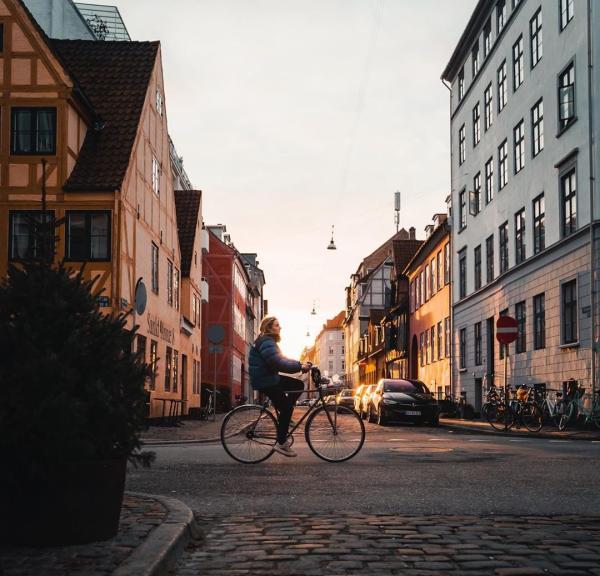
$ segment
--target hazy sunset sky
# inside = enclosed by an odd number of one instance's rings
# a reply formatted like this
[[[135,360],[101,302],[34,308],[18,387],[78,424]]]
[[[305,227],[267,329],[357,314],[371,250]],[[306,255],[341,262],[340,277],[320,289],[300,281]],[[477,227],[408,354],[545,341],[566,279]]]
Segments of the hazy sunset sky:
[[[402,192],[401,227],[415,226],[419,239],[434,213],[445,210],[445,198],[450,193],[449,93],[439,79],[476,4],[476,0],[170,0],[111,0],[96,2],[118,6],[133,40],[161,40],[169,131],[195,188],[203,190],[203,217],[207,224],[224,223],[239,252],[256,252],[267,281],[265,290],[271,312],[281,318],[283,351],[297,357],[303,346],[313,339],[325,319],[333,317],[346,305],[344,288],[362,259],[395,233],[393,192]],[[336,251],[326,250],[334,224]],[[314,300],[318,315],[310,315]]]

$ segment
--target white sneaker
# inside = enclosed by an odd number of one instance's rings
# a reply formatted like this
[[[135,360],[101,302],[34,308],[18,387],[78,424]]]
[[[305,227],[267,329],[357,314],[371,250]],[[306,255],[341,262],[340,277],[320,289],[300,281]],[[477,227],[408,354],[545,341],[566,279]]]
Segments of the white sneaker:
[[[291,449],[290,445],[288,440],[282,444],[278,443],[274,444],[274,451],[285,456],[290,457],[296,457],[297,453]]]

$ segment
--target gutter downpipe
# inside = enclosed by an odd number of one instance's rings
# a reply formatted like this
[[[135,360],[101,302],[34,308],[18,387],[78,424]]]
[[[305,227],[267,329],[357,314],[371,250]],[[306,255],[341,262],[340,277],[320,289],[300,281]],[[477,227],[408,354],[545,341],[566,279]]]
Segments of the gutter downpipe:
[[[598,352],[598,338],[596,304],[596,285],[595,246],[595,216],[594,195],[595,173],[594,175],[595,142],[593,137],[594,133],[593,98],[593,47],[592,36],[593,32],[592,19],[592,0],[587,0],[588,56],[588,111],[589,135],[590,205],[590,259],[591,321],[592,325],[591,332],[591,379],[592,402],[594,402],[597,385],[596,370],[596,356]]]
[[[454,326],[453,279],[453,239],[454,215],[449,208],[447,218],[451,218],[452,225],[449,228],[449,236],[450,268],[449,272],[450,276],[449,289],[450,319],[450,336],[451,342],[453,342]],[[450,138],[450,152],[451,162],[450,205],[452,202],[452,133],[451,129],[452,123],[452,101],[451,97],[452,93],[451,85],[448,85],[442,76],[441,80],[443,85],[449,92],[449,97]],[[450,396],[455,397],[454,366],[454,347],[451,343],[450,348],[449,362],[450,384]]]

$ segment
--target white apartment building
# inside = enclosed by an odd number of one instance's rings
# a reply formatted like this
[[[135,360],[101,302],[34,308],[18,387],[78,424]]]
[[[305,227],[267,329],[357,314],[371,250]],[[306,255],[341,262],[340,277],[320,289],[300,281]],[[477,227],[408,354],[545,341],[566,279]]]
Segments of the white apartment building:
[[[337,373],[343,381],[345,378],[345,344],[343,323],[345,316],[345,311],[342,311],[332,319],[328,319],[315,339],[315,363],[325,375],[330,377]]]
[[[599,133],[598,96],[600,87],[598,71],[591,66],[600,56],[600,2],[584,0],[479,0],[442,77],[451,91],[451,182],[453,306],[453,386],[479,409],[485,382],[503,383],[503,355],[495,336],[495,322],[501,313],[515,317],[519,324],[519,339],[509,347],[509,382],[516,385],[541,383],[558,390],[571,377],[588,387],[597,387],[596,354],[592,354],[592,341],[598,342],[598,329],[592,339],[592,325],[598,326],[596,287],[592,294],[591,271],[598,269],[598,245],[591,243],[591,212],[597,221],[599,204],[595,181],[600,161],[595,143]]]

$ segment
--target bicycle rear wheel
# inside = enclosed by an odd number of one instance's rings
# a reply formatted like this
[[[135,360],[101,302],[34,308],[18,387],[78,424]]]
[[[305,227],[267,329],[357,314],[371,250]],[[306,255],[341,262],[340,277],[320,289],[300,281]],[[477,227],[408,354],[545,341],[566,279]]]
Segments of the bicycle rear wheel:
[[[272,455],[277,436],[277,426],[275,418],[271,412],[258,405],[243,405],[229,412],[223,421],[220,434],[222,444],[227,454],[237,461],[243,463],[258,463],[267,459]]]
[[[521,416],[524,424],[529,431],[534,432],[539,432],[543,425],[543,421],[541,412],[538,406],[532,403],[527,403],[522,406],[521,411]]]
[[[363,446],[365,438],[365,428],[361,417],[351,408],[334,404],[332,405],[325,405],[317,409],[309,416],[305,428],[305,437],[308,445],[315,455],[329,462],[340,462],[348,460],[357,454]]]
[[[511,409],[507,409],[503,403],[490,403],[485,413],[485,416],[489,424],[495,429],[499,431],[503,430],[506,428],[511,428],[514,423],[514,416]]]
[[[565,405],[563,404],[563,410],[560,416],[557,427],[560,431],[564,431],[567,427],[570,422],[574,419],[577,408],[575,401],[572,401]]]

